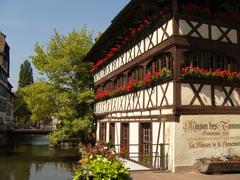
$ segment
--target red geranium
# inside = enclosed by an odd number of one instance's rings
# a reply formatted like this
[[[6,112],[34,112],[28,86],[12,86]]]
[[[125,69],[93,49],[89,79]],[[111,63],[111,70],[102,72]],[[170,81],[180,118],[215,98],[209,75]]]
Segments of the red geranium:
[[[124,40],[121,41],[120,45],[118,44],[111,48],[110,50],[105,57],[102,58],[101,61],[105,62],[109,60],[112,56],[118,52],[119,52],[122,47],[121,45],[125,45],[131,38],[133,38],[149,24],[158,19],[156,18],[160,16],[161,16],[165,13],[170,10],[170,6],[166,6],[162,9],[161,9],[159,13],[156,13],[154,14],[150,17],[146,19],[144,19],[142,23],[136,27],[130,30],[131,31],[127,34],[125,36]],[[94,72],[104,63],[98,63],[94,65],[93,66],[91,69],[92,72]]]

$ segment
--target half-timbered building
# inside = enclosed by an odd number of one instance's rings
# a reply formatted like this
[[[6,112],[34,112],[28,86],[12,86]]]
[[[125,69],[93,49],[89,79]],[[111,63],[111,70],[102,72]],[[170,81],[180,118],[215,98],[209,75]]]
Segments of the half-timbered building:
[[[102,35],[87,55],[86,60],[91,60],[94,64],[91,70],[94,74],[94,83],[96,95],[95,112],[97,120],[97,140],[114,144],[117,151],[127,154],[126,158],[132,169],[168,169],[174,171],[177,166],[192,166],[197,158],[216,156],[218,152],[225,154],[230,153],[240,155],[240,64],[240,0],[131,0],[127,6],[112,20],[112,24]]]
[[[12,92],[12,86],[9,82],[8,80],[9,76],[10,60],[10,56],[9,51],[10,53],[10,47],[9,47],[7,42],[6,41],[6,36],[2,33],[0,31],[0,131],[5,131],[12,128],[13,124],[13,98],[14,96]]]

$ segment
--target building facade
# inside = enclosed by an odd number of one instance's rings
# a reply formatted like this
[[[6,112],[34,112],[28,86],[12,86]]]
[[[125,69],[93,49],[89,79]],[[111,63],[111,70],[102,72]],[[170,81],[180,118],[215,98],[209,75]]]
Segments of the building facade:
[[[6,41],[6,36],[2,33],[0,33],[0,130],[4,130],[4,131],[12,128],[13,118],[13,98],[14,96],[12,92],[12,87],[8,80],[9,76],[10,57],[9,53],[10,49]]]
[[[240,155],[240,64],[240,15],[239,0],[228,1],[218,0],[132,0],[112,21],[110,27],[106,30],[85,58],[94,62],[92,69],[94,73],[94,82],[96,94],[95,113],[97,120],[97,140],[114,144],[118,152],[126,151],[129,163],[141,165],[141,169],[168,169],[174,171],[177,166],[192,166],[197,158],[216,156],[219,153]]]

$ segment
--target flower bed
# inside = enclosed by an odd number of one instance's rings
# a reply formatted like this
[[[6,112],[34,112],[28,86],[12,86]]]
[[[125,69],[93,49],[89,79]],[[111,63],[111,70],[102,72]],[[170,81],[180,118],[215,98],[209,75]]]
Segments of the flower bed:
[[[76,168],[75,177],[74,175],[74,180],[89,180],[93,179],[120,180],[126,180],[130,179],[130,178],[129,174],[122,161],[119,157],[122,157],[121,151],[120,153],[116,153],[114,148],[112,148],[108,146],[101,145],[97,145],[94,147],[89,146],[85,149],[84,154],[85,152],[85,157],[81,160]]]
[[[210,70],[206,70],[199,68],[195,68],[185,67],[187,68],[182,68],[182,77],[183,79],[192,78],[198,78],[216,80],[225,80],[233,82],[235,82],[239,83],[240,81],[240,73],[238,72],[233,72],[231,73],[225,70],[223,71],[219,70],[221,69],[214,70],[216,71]]]
[[[96,100],[99,101],[104,100],[108,98],[112,98],[117,96],[126,94],[130,92],[132,92],[143,89],[144,88],[153,86],[160,82],[162,80],[168,77],[172,76],[172,71],[168,69],[164,68],[159,72],[152,72],[154,73],[149,72],[145,75],[145,79],[142,81],[131,80],[127,82],[126,87],[122,86],[118,87],[115,87],[114,90],[108,91],[104,91],[100,93],[96,94]]]

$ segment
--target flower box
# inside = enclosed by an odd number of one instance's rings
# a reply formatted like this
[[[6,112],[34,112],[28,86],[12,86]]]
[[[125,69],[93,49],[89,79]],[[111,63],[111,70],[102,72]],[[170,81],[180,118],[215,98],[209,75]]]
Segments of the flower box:
[[[209,159],[205,158],[203,159],[199,159],[197,164],[198,166],[198,170],[202,173],[208,174],[221,173],[239,173],[240,171],[240,159],[234,159],[226,161],[222,161],[218,159]]]

